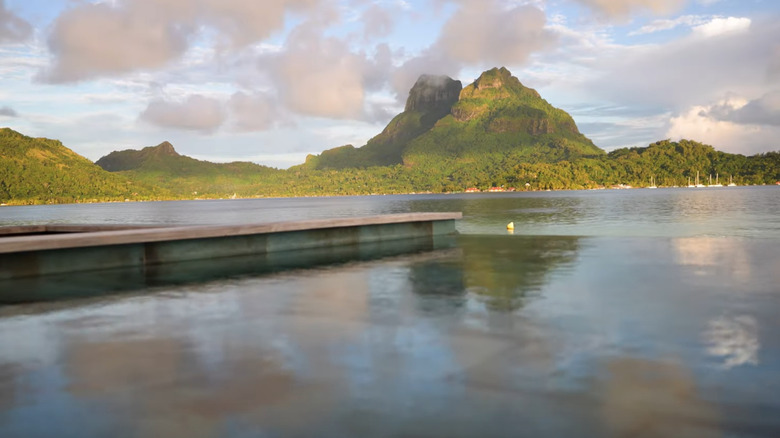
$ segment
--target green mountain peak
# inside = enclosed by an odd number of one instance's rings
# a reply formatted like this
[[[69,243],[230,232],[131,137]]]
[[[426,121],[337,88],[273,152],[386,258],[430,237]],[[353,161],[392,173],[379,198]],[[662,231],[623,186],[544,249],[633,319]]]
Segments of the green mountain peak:
[[[476,159],[479,154],[524,155],[529,162],[555,162],[585,156],[599,156],[605,153],[579,132],[574,121],[568,113],[553,106],[543,99],[536,90],[526,87],[504,67],[486,70],[474,82],[463,88],[461,83],[446,76],[422,75],[411,89],[403,112],[394,118],[380,134],[368,141],[365,146],[357,148],[348,145],[328,150],[319,155],[308,157],[304,168],[317,169],[360,168],[401,164],[413,166],[418,164]]]

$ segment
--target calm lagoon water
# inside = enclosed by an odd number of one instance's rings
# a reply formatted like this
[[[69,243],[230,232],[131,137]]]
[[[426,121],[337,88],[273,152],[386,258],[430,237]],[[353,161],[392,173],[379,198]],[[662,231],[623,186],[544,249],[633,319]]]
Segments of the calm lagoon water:
[[[441,248],[332,257],[312,266],[292,263],[276,270],[227,269],[193,281],[162,283],[106,296],[0,307],[0,437],[206,436],[265,437],[437,436],[780,437],[780,194],[780,187],[733,188],[240,200],[0,208],[0,225],[47,222],[72,223],[241,223],[423,211],[463,211],[460,234]],[[516,222],[513,236],[504,229],[509,220]]]

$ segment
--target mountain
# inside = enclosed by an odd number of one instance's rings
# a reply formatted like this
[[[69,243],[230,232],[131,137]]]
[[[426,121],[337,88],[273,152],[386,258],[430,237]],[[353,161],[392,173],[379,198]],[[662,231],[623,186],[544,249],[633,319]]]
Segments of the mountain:
[[[63,145],[60,141],[41,138],[32,138],[19,133],[9,128],[0,128],[0,203],[25,203],[97,201],[133,199],[131,200],[151,199],[168,196],[166,192],[105,171],[86,158],[79,155]]]
[[[306,167],[312,169],[338,169],[403,164],[410,167],[419,165],[441,167],[447,165],[457,166],[487,159],[493,160],[508,156],[522,157],[526,162],[554,162],[590,156],[603,156],[604,152],[578,131],[576,124],[569,114],[549,104],[535,90],[526,87],[504,67],[487,70],[474,82],[461,90],[461,83],[444,76],[421,76],[411,90],[404,111],[393,119],[381,133],[359,149],[349,145],[325,151],[321,155],[307,157]]]
[[[95,162],[106,171],[114,172],[144,183],[164,188],[179,196],[224,196],[239,192],[244,196],[255,195],[263,181],[284,171],[248,162],[214,163],[195,159],[178,153],[168,141],[155,146],[146,147],[140,150],[125,150],[112,152]]]
[[[473,163],[516,158],[528,163],[569,161],[582,157],[596,157],[606,154],[580,132],[571,116],[563,110],[553,107],[534,90],[526,87],[505,68],[495,68],[485,72],[475,81],[462,90],[458,100],[451,109],[450,114],[439,120],[432,129],[412,141],[403,153],[403,163],[407,166],[423,165],[441,167],[467,165]]]
[[[433,128],[436,122],[450,113],[452,106],[458,100],[463,84],[446,76],[421,75],[410,91],[404,111],[395,117],[391,121],[381,133],[369,140],[365,146],[358,148],[348,145],[324,151],[321,155],[307,157],[306,167],[316,169],[341,169],[351,167],[361,168],[365,167],[394,165],[402,162],[402,154],[410,141]]]

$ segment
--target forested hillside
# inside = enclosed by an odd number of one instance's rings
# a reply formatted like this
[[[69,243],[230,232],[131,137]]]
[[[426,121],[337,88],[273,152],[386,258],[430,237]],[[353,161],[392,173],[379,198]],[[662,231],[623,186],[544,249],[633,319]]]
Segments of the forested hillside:
[[[264,192],[263,186],[266,182],[275,180],[276,175],[284,173],[284,171],[248,162],[214,163],[195,159],[178,154],[169,142],[164,142],[157,146],[144,148],[140,150],[126,150],[114,152],[99,159],[96,163],[107,171],[116,172],[126,178],[162,188],[179,197],[214,196],[251,195],[247,191],[247,187],[252,187],[252,195]]]
[[[0,203],[28,203],[51,202],[59,203],[158,199],[169,197],[170,193],[162,189],[152,187],[126,177],[108,172],[54,140],[28,137],[8,128],[0,128]]]

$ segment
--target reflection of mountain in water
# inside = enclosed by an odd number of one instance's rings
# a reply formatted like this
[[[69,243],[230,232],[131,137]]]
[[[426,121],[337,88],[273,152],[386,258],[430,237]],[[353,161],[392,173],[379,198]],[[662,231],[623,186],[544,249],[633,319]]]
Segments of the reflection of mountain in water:
[[[499,311],[513,311],[523,307],[529,296],[539,291],[548,282],[550,273],[569,267],[574,263],[579,247],[579,237],[539,236],[509,236],[463,235],[458,237],[459,256],[413,265],[410,276],[415,293],[419,296],[450,296],[454,306],[461,307],[466,300],[468,292],[483,298],[489,309]]]

